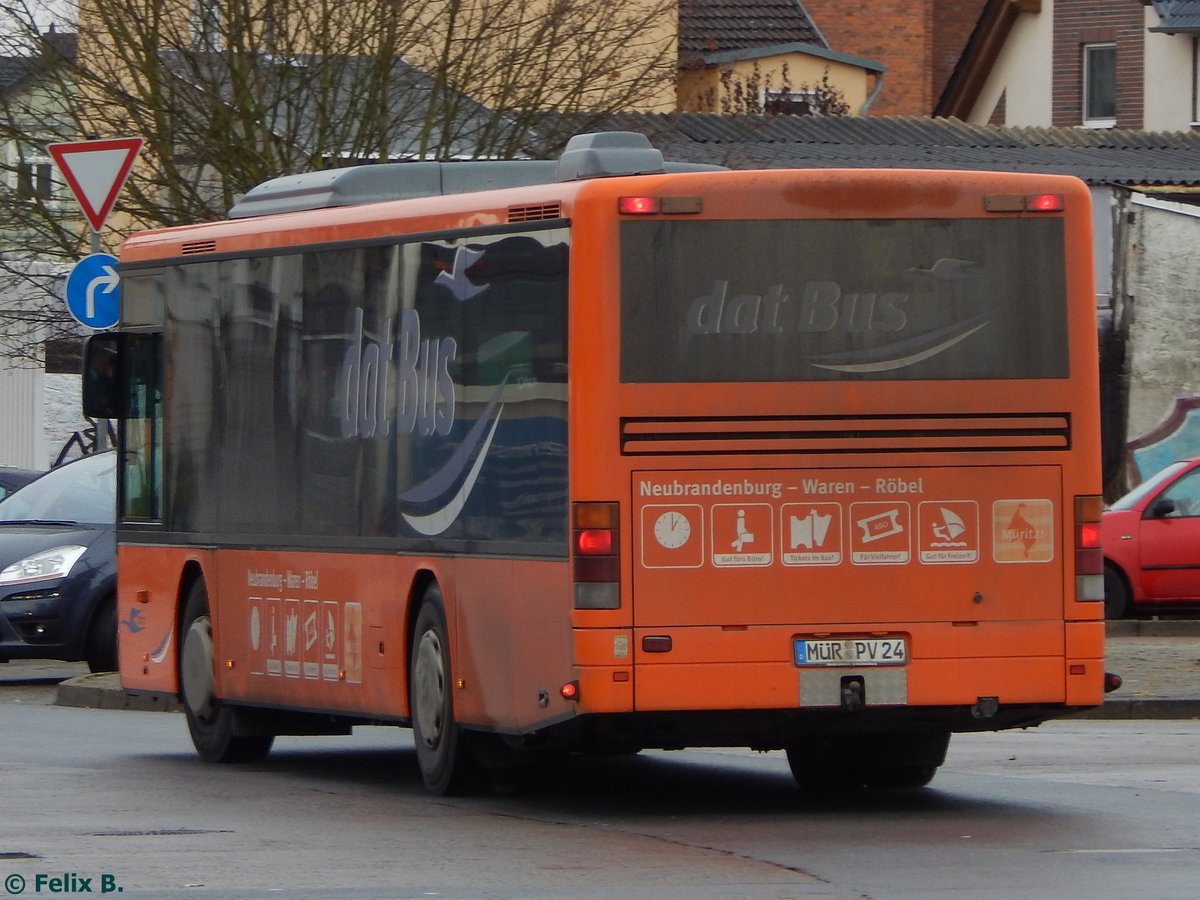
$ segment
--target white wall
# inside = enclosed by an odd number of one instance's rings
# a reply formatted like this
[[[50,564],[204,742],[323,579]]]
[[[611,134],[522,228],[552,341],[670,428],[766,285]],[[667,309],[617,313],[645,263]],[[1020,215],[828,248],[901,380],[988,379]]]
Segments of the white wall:
[[[1053,58],[1053,0],[1043,0],[1041,13],[1020,13],[1004,46],[1000,53],[968,118],[970,123],[987,124],[1001,96],[1005,94],[1005,125],[1030,126],[1049,126],[1052,121],[1052,69],[1048,61]]]
[[[1193,251],[1200,246],[1200,207],[1153,200],[1136,194],[1131,207],[1135,214],[1127,249],[1129,309],[1132,313],[1126,359],[1130,372],[1128,436],[1130,440],[1149,430],[1168,415],[1176,397],[1200,394],[1200,255]]]
[[[1167,35],[1147,31],[1145,49],[1144,109],[1144,129],[1152,131],[1176,131],[1189,129],[1195,118],[1193,104],[1195,39],[1191,34]],[[1147,5],[1145,12],[1147,29],[1159,24],[1159,18],[1152,6]]]
[[[30,469],[44,469],[49,464],[43,428],[44,422],[44,372],[34,365],[0,365],[0,465]]]
[[[34,353],[40,353],[41,343],[51,331],[43,322],[54,313],[61,318],[62,300],[56,298],[68,267],[60,264],[6,260],[0,270],[0,392],[0,465],[44,470],[53,463],[60,450],[74,432],[88,426],[80,408],[79,375],[46,375],[43,361],[28,358]],[[63,338],[71,334],[60,326],[52,330]],[[89,330],[78,326],[79,335]]]

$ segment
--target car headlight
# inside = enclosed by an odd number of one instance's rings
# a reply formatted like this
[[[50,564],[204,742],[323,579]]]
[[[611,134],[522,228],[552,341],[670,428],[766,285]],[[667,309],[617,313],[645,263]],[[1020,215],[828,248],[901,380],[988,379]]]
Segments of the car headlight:
[[[0,572],[0,585],[17,584],[65,577],[83,554],[87,548],[79,545],[66,545],[37,553],[27,557],[7,567]]]

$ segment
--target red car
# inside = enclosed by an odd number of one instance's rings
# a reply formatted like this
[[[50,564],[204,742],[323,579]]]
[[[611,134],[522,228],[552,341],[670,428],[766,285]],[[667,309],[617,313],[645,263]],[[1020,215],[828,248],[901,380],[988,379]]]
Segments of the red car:
[[[1102,542],[1105,561],[1104,581],[1107,618],[1121,618],[1140,609],[1189,606],[1200,607],[1200,456],[1172,463],[1115,502],[1102,515]]]

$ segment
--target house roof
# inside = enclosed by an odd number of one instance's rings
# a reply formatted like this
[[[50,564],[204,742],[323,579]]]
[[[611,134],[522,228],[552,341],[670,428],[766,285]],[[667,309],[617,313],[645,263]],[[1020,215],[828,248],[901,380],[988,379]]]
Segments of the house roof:
[[[1153,5],[1160,18],[1160,24],[1149,29],[1153,32],[1173,33],[1200,33],[1200,0],[1152,0]]]
[[[839,53],[814,44],[777,44],[744,49],[714,52],[706,54],[702,57],[704,62],[709,65],[720,65],[732,62],[780,56],[791,53],[797,53],[839,63],[856,66],[872,73],[882,73],[886,71],[886,66],[872,60],[847,54]]]
[[[627,113],[606,120],[604,129],[642,132],[671,160],[725,165],[734,168],[838,168],[842,167],[994,170],[1070,174],[1094,184],[1114,184],[1155,191],[1200,191],[1200,132],[1150,132],[1110,129],[997,127],[970,124],[954,118],[894,117],[741,116],[733,117],[696,113],[649,114]]]
[[[977,101],[985,83],[1017,19],[1022,12],[1037,13],[1041,11],[1041,0],[987,0],[972,32],[933,110],[934,116],[963,116],[969,114]]]
[[[77,52],[76,34],[70,33],[59,33],[52,30],[43,36],[44,43],[40,54],[36,52],[21,56],[0,56],[0,95],[11,95],[34,82],[57,62],[74,62]]]
[[[798,0],[679,0],[678,47],[680,56],[684,57],[783,44],[809,44],[828,50],[828,45]]]
[[[28,83],[33,80],[35,72],[33,61],[30,57],[24,57],[2,56],[0,60],[0,95],[8,95],[15,92]]]

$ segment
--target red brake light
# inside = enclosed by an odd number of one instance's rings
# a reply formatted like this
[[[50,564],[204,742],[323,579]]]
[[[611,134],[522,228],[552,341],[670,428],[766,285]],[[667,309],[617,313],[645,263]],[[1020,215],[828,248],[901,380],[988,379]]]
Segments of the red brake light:
[[[572,575],[574,583],[574,605],[576,609],[618,609],[620,605],[619,504],[610,502],[580,502],[572,506]]]
[[[618,210],[621,214],[636,215],[657,214],[660,210],[658,198],[645,196],[627,196],[618,198]]]
[[[1055,211],[1062,211],[1065,206],[1064,194],[1035,194],[1026,196],[1025,207],[1027,211],[1042,211],[1046,212]]]
[[[591,529],[576,532],[576,553],[587,556],[597,556],[608,555],[613,552],[613,531],[608,529]]]
[[[1101,547],[1101,521],[1103,510],[1103,498],[1098,495],[1077,495],[1074,499],[1075,535],[1076,601],[1100,601],[1104,600],[1103,579],[1103,553]]]

